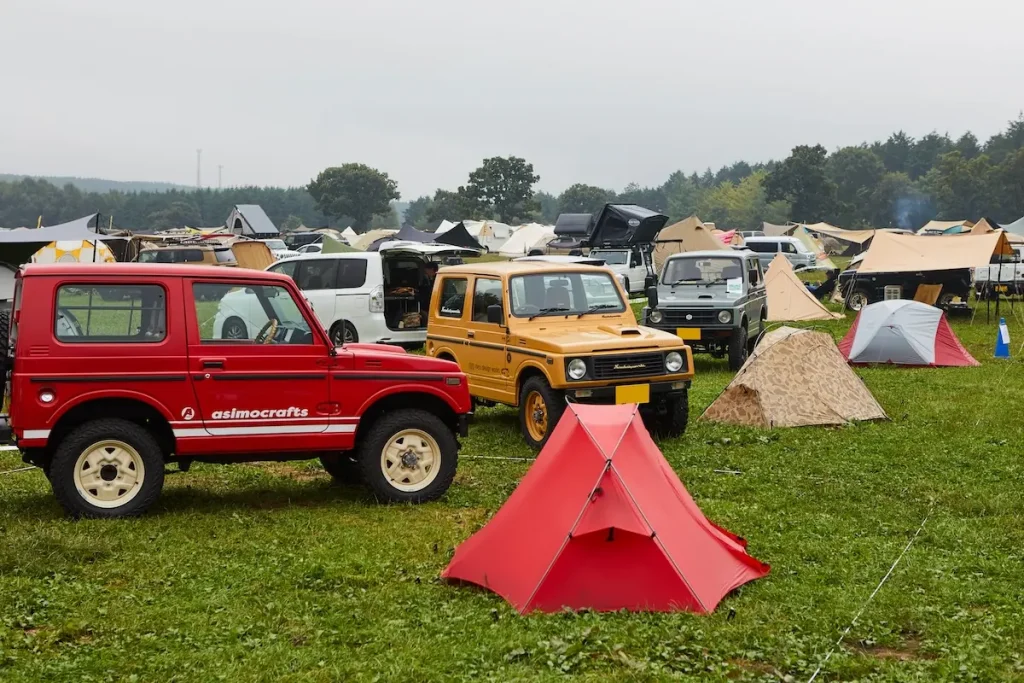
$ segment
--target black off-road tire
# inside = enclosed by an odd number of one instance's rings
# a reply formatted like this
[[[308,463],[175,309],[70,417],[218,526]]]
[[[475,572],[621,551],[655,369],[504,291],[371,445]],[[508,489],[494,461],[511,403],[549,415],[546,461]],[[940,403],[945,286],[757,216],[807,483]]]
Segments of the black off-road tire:
[[[666,399],[664,406],[665,412],[654,415],[649,425],[649,430],[655,435],[662,438],[675,438],[684,434],[688,425],[689,411],[688,391],[684,391],[682,395]]]
[[[55,497],[70,517],[115,518],[138,516],[145,512],[159,497],[164,483],[164,455],[154,436],[137,424],[123,419],[111,418],[90,421],[76,427],[58,445],[49,467],[49,477]],[[136,450],[141,458],[145,471],[139,492],[121,507],[104,508],[93,505],[77,490],[74,478],[74,469],[80,455],[91,446],[107,439],[122,441]]]
[[[320,457],[321,464],[327,472],[337,482],[344,485],[360,485],[362,481],[362,474],[359,462],[348,452],[326,454]]]
[[[2,353],[2,359],[0,362],[6,361],[10,334],[10,326],[11,312],[8,308],[7,310],[0,310],[0,353]]]
[[[741,369],[747,358],[748,352],[748,335],[746,327],[741,327],[734,332],[729,344],[729,369],[733,371],[737,371]]]
[[[856,312],[858,312],[871,303],[869,293],[862,289],[856,289],[850,296],[847,302],[847,307]],[[858,305],[855,307],[855,303]],[[859,300],[862,298],[863,301]]]
[[[437,416],[425,410],[413,409],[401,409],[386,414],[376,420],[361,439],[355,451],[355,457],[359,465],[363,483],[379,501],[390,503],[420,503],[437,499],[447,491],[453,481],[457,468],[459,445],[451,429]],[[394,487],[384,474],[381,463],[383,450],[390,440],[399,433],[408,429],[422,430],[436,441],[440,451],[440,461],[436,475],[426,487],[416,491],[404,491]]]
[[[541,449],[548,439],[560,420],[566,408],[565,398],[563,392],[553,389],[548,383],[544,377],[534,376],[526,380],[521,387],[519,398],[519,418],[522,435],[529,446],[535,449]],[[527,414],[527,397],[533,392],[537,392],[543,399],[547,413],[547,428],[542,439],[538,439],[531,435],[527,422],[533,416]]]

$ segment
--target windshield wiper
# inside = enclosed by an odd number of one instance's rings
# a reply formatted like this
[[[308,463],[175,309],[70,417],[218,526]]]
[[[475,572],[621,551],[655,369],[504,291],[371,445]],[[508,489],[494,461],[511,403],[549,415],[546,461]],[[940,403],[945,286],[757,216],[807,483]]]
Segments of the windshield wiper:
[[[585,315],[593,313],[597,311],[605,309],[618,308],[618,305],[608,304],[598,304],[591,307],[585,311],[580,312],[577,316],[577,320],[578,319]]]
[[[536,314],[531,315],[528,319],[528,321],[531,321],[537,317],[542,316],[553,314],[561,312],[567,312],[571,309],[564,307],[553,307],[551,308],[543,308],[539,310]]]
[[[671,283],[667,286],[674,286],[682,284],[691,283],[700,283],[702,280],[702,278],[684,278]]]

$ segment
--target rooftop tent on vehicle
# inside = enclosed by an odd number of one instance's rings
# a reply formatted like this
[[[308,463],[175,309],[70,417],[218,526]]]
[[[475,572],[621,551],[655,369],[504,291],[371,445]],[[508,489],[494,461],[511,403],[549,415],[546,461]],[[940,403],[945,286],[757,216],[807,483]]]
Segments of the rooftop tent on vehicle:
[[[277,228],[259,205],[242,204],[235,206],[225,222],[225,226],[235,235],[257,238],[271,238],[278,237],[280,233]]]
[[[606,204],[594,222],[586,241],[592,247],[609,246],[629,246],[651,244],[655,238],[669,220],[667,216],[637,205],[627,204]]]
[[[770,568],[747,553],[745,541],[707,520],[644,428],[636,405],[601,406],[571,403],[528,472],[510,497],[484,527],[459,546],[441,578],[469,582],[496,592],[522,614],[533,611],[554,612],[566,609],[711,612],[730,591],[767,574]]]
[[[859,377],[852,371],[829,333],[785,327],[780,327],[764,335],[737,375],[699,419],[705,421],[764,428],[846,424],[853,421],[885,419],[886,414]]]
[[[435,237],[431,235],[433,242],[467,249],[471,249],[483,252],[486,250],[477,239],[472,236],[465,227],[464,223],[460,222],[455,226],[442,234]]]
[[[839,347],[844,357],[854,364],[871,364],[875,363],[917,366],[976,366],[980,365],[963,346],[950,327],[945,314],[941,309],[919,302],[904,300],[887,300],[868,305],[862,309]]]

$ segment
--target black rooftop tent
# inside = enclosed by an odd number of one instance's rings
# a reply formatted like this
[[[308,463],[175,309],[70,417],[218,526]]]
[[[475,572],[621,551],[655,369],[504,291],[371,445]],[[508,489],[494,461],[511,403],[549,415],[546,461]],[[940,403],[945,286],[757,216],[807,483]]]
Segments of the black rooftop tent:
[[[594,223],[587,239],[588,244],[593,247],[610,246],[629,246],[651,244],[668,220],[667,216],[637,205],[627,204],[606,204]]]
[[[449,245],[468,249],[472,249],[484,252],[486,250],[467,230],[463,222],[459,222],[456,226],[445,232],[436,236],[432,236],[435,243]]]

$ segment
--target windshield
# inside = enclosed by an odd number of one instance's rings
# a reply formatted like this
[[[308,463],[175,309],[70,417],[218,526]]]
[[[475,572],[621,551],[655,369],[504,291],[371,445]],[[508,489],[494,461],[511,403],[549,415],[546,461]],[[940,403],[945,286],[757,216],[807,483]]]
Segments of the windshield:
[[[578,272],[546,273],[513,277],[510,282],[512,315],[516,317],[528,317],[540,315],[561,315],[594,313],[598,312],[619,313],[625,311],[625,305],[611,276],[604,272],[582,273]]]
[[[287,248],[283,240],[275,239],[269,240],[264,240],[264,243],[272,250],[286,250]]]
[[[594,258],[599,258],[604,260],[607,265],[626,265],[628,262],[628,251],[600,251],[594,250],[590,255]]]
[[[727,257],[679,257],[668,260],[662,279],[663,283],[670,286],[689,283],[696,284],[716,284],[738,279],[742,282],[742,265],[740,259]]]

